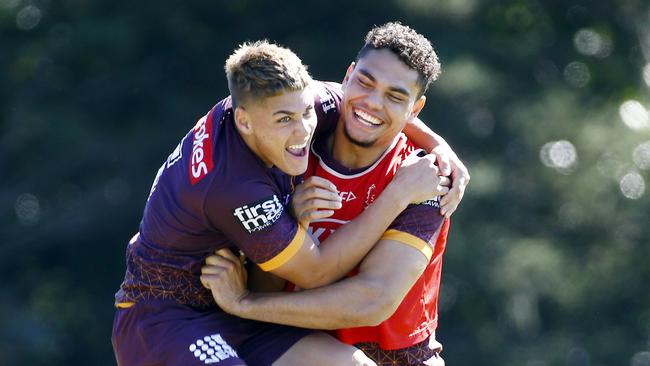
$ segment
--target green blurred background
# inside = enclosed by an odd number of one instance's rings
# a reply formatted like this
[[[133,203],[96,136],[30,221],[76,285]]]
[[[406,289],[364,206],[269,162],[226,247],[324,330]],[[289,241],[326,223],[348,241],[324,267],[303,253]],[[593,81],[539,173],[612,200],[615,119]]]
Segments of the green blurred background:
[[[153,178],[159,166],[179,140],[210,107],[227,94],[222,64],[231,51],[243,41],[267,38],[294,49],[318,79],[339,81],[372,25],[397,19],[430,37],[442,60],[443,75],[431,88],[422,117],[450,142],[473,174],[461,209],[455,215],[444,268],[438,337],[444,343],[447,365],[516,365],[529,366],[650,365],[650,193],[647,185],[650,178],[650,3],[646,0],[497,1],[471,0],[308,1],[284,2],[233,0],[225,2],[187,1],[0,0],[0,365],[113,365],[110,342],[113,296],[124,274],[124,246],[136,229]]]

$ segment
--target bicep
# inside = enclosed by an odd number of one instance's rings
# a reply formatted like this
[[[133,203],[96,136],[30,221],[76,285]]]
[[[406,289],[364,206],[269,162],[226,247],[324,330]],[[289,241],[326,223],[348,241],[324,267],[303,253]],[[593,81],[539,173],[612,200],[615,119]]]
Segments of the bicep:
[[[414,246],[395,240],[381,239],[361,263],[358,276],[363,280],[380,283],[384,288],[384,296],[399,304],[427,267],[430,257],[420,249]]]
[[[282,264],[275,266],[271,269],[267,268],[271,273],[294,283],[300,287],[307,289],[317,287],[313,285],[320,282],[318,278],[314,278],[315,271],[319,268],[320,254],[319,248],[310,235],[303,229],[301,237],[294,238],[295,251],[291,256],[282,261]]]

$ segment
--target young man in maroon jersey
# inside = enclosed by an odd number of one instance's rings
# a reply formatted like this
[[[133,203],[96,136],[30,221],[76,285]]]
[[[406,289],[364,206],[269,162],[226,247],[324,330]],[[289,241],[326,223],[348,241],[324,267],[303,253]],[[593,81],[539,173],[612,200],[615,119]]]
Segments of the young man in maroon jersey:
[[[241,250],[262,269],[306,288],[318,287],[334,282],[351,270],[366,254],[397,215],[410,203],[420,202],[446,191],[430,156],[414,160],[401,170],[371,208],[329,238],[321,248],[300,224],[288,214],[288,202],[294,187],[294,176],[304,173],[308,163],[308,146],[318,119],[320,128],[326,130],[338,122],[338,113],[311,91],[313,82],[299,59],[289,50],[264,42],[258,42],[238,49],[227,61],[226,68],[231,95],[212,108],[185,137],[160,168],[154,182],[138,233],[127,247],[127,272],[116,298],[116,312],[112,339],[118,365],[250,365],[335,364],[368,365],[373,363],[352,347],[343,345],[323,333],[241,319],[228,314],[217,307],[211,293],[202,286],[199,278],[202,261],[217,249],[231,247]]]
[[[359,347],[379,365],[444,365],[439,353],[443,347],[434,338],[438,322],[437,306],[443,255],[450,221],[441,214],[439,199],[432,199],[410,206],[395,219],[376,245],[349,278],[328,286],[292,293],[249,293],[245,288],[245,271],[237,259],[227,251],[208,258],[202,277],[203,284],[211,289],[218,304],[226,311],[245,318],[317,329],[336,329],[336,335],[341,341]],[[436,79],[440,71],[438,59],[429,41],[413,30],[397,23],[389,23],[370,31],[356,61],[348,68],[341,91],[332,85],[327,85],[327,90],[341,114],[337,129],[328,136],[316,136],[312,145],[312,156],[306,175],[324,178],[335,184],[343,207],[334,210],[335,192],[327,192],[323,184],[314,192],[313,187],[321,180],[313,177],[294,194],[294,209],[303,224],[309,222],[309,230],[317,240],[325,240],[330,234],[337,233],[344,224],[374,205],[380,194],[394,178],[398,167],[416,148],[400,131],[424,108],[424,94],[430,82]]]

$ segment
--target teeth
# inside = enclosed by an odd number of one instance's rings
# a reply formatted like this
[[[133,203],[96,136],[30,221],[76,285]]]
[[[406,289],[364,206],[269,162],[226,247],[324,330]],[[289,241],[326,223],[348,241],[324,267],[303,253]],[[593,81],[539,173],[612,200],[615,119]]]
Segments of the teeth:
[[[361,110],[357,109],[353,110],[357,116],[358,117],[363,120],[363,121],[373,125],[379,125],[383,122],[379,119]]]
[[[297,150],[302,149],[306,147],[307,143],[305,141],[305,143],[298,145],[291,145],[286,148],[293,150]]]

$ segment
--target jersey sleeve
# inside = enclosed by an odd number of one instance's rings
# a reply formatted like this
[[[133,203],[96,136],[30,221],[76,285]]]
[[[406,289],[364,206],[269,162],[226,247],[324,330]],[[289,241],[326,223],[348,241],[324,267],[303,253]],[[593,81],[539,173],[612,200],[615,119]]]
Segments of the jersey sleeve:
[[[445,219],[440,213],[439,204],[439,198],[437,198],[415,205],[410,205],[396,218],[383,235],[381,239],[394,240],[413,247],[421,251],[429,260],[432,257],[439,231],[444,223]]]
[[[212,226],[221,231],[251,260],[257,264],[265,271],[271,271],[281,266],[294,256],[303,243],[306,232],[290,215],[281,195],[269,185],[263,182],[247,182],[235,187],[231,187],[223,194],[216,193],[209,196],[205,204],[205,209],[209,220]]]
[[[317,117],[317,124],[314,136],[321,136],[328,135],[335,130],[339,119],[341,106],[342,94],[341,84],[330,82],[315,81],[314,84],[315,98],[314,103],[314,107]]]

